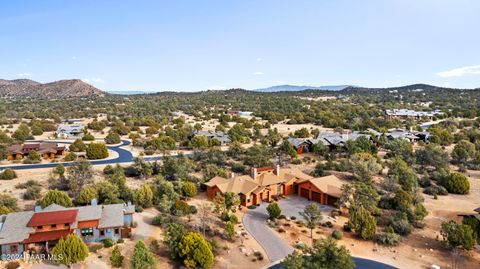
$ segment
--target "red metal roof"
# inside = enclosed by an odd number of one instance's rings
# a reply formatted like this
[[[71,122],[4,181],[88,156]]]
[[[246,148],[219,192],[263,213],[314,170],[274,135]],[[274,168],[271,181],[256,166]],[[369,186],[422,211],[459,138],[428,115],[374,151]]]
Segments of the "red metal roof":
[[[270,166],[265,166],[267,167],[261,167],[257,168],[257,172],[261,172],[265,171],[274,170],[274,167]]]
[[[34,213],[32,217],[27,225],[29,227],[41,226],[45,225],[58,224],[71,223],[75,222],[78,213],[78,209],[72,209],[68,210],[56,211],[38,212]]]
[[[60,230],[56,231],[39,232],[31,234],[30,233],[29,238],[28,238],[23,241],[23,243],[35,243],[48,241],[59,240],[60,238],[64,238],[71,234],[72,230]]]

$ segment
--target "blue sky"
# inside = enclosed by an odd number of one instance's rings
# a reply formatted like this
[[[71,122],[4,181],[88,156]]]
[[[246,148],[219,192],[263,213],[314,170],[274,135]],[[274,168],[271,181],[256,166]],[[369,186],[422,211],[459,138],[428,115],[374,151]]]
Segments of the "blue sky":
[[[27,78],[43,82],[72,78],[80,78],[104,90],[134,90],[155,91],[168,90],[189,91],[238,87],[252,89],[281,84],[312,85],[330,85],[347,84],[374,87],[422,83],[456,87],[480,87],[480,0],[409,0],[319,1],[243,0],[193,1],[19,1],[0,1],[0,78],[10,79]]]

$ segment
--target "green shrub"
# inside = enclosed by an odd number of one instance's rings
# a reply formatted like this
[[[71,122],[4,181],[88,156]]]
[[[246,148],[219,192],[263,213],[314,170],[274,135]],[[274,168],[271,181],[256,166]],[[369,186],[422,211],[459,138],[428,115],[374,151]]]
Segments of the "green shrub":
[[[391,223],[392,226],[395,232],[401,235],[409,235],[412,231],[412,226],[408,221],[407,219],[394,219]]]
[[[108,248],[112,247],[114,243],[112,239],[108,238],[103,240],[102,239],[103,246],[104,248]]]
[[[392,246],[398,246],[401,240],[400,236],[398,234],[392,233],[386,232],[388,233],[384,233],[375,235],[375,242],[376,242],[383,245]]]
[[[337,240],[339,240],[343,238],[343,233],[341,231],[335,230],[332,233],[332,237]]]
[[[87,148],[86,151],[87,158],[91,160],[103,159],[108,157],[109,156],[107,147],[106,146],[104,143],[90,143]]]
[[[124,257],[121,255],[120,250],[118,246],[115,246],[113,250],[112,249],[112,254],[110,258],[111,264],[114,267],[121,267],[123,263]]]
[[[275,219],[279,217],[281,213],[281,210],[277,203],[273,202],[274,203],[270,203],[267,207],[267,211],[270,219]]]
[[[71,152],[70,152],[64,157],[64,161],[70,162],[71,161],[75,161],[77,159],[77,155],[75,153]]]
[[[7,168],[0,174],[0,179],[3,180],[13,180],[11,179],[17,178],[16,172],[13,169]]]
[[[26,190],[23,196],[24,199],[27,200],[36,200],[40,198],[40,193],[41,189],[39,186],[33,185],[35,186],[29,186]]]
[[[256,207],[256,205],[250,205],[246,208],[251,209],[255,209]]]
[[[431,186],[424,189],[424,191],[425,194],[436,196],[439,195],[448,195],[448,192],[446,188],[442,186]]]
[[[344,224],[343,228],[345,232],[351,232],[352,230],[350,225],[348,222]]]
[[[449,193],[460,194],[468,194],[470,190],[470,183],[468,179],[465,175],[458,173],[452,173],[446,177],[442,180],[442,185],[446,188]]]

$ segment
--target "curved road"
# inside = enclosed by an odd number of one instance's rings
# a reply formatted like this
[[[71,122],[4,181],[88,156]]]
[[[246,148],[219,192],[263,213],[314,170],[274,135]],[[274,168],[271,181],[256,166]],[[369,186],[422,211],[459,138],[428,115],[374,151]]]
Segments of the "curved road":
[[[107,146],[107,148],[117,153],[118,157],[112,159],[100,160],[92,160],[90,161],[92,165],[100,165],[109,164],[124,163],[133,162],[134,158],[131,152],[121,147],[127,146],[131,144],[131,142],[127,140],[122,140],[122,144],[114,146]],[[10,168],[14,170],[39,169],[40,168],[52,168],[56,167],[60,163],[66,166],[70,166],[72,162],[55,162],[57,163],[37,164],[32,164],[5,166],[0,167],[0,169]],[[151,161],[162,160],[164,156],[155,156],[151,157],[143,157],[147,161]],[[67,144],[71,144],[72,142],[59,141],[58,143]],[[54,141],[48,141],[51,142],[56,142]]]
[[[353,257],[355,264],[355,268],[358,269],[398,269],[395,267],[382,263],[371,260],[355,257]],[[267,268],[268,269],[284,269],[284,268],[281,263],[277,263]]]
[[[291,246],[276,234],[266,225],[266,221],[268,218],[268,214],[266,208],[267,203],[263,203],[255,209],[251,209],[244,215],[243,220],[244,226],[256,241],[262,246],[271,262],[277,262],[277,264],[271,266],[267,269],[283,269],[282,265],[278,262],[284,259],[288,255],[294,251],[294,248]],[[303,208],[305,204],[311,203],[306,200],[295,197],[289,197],[280,201],[279,205],[282,209],[282,211],[286,210],[285,214],[290,216],[295,214],[298,209],[297,209],[296,205],[301,204]],[[354,257],[357,269],[394,269],[395,267],[371,260]]]

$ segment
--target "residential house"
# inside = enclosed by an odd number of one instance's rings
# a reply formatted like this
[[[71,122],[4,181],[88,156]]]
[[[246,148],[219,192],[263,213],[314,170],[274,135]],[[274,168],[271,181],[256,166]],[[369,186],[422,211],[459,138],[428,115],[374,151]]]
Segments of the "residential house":
[[[338,147],[345,147],[347,142],[351,140],[355,140],[362,136],[366,137],[371,140],[371,136],[369,134],[363,133],[356,131],[352,131],[354,132],[323,132],[318,134],[317,138],[309,140],[311,144],[323,143],[324,145],[329,147],[330,149],[334,149]]]
[[[222,145],[227,145],[231,143],[232,142],[228,134],[225,133],[221,131],[208,131],[201,130],[197,131],[194,131],[192,135],[188,138],[191,139],[195,136],[204,136],[208,138],[209,140],[214,139],[216,139],[221,142],[219,143]]]
[[[212,199],[219,195],[222,195],[228,192],[232,192],[237,193],[240,197],[242,206],[258,205],[263,201],[271,202],[275,196],[284,195],[286,196],[294,194],[304,197],[310,200],[318,202],[322,204],[334,205],[341,195],[340,189],[342,182],[334,176],[315,178],[302,172],[297,168],[282,168],[278,165],[274,167],[253,168],[250,175],[244,175],[236,176],[234,174],[229,178],[215,177],[206,183],[207,196]]]
[[[427,118],[431,120],[432,120],[434,116],[438,115],[442,115],[445,113],[439,110],[427,111],[417,111],[409,109],[387,109],[386,111],[386,115],[390,117],[407,118],[413,118],[417,120],[421,119],[422,118]]]
[[[85,126],[81,125],[59,125],[59,126],[56,133],[58,138],[66,139],[81,138],[83,135]]]
[[[42,143],[16,144],[8,147],[7,152],[7,160],[20,160],[27,156],[30,151],[35,151],[39,154],[45,159],[53,159],[64,154],[65,150],[65,146],[60,146],[56,143],[51,143],[46,142]]]
[[[307,139],[295,138],[289,137],[287,140],[294,148],[297,152],[299,154],[301,154],[305,152],[309,152],[312,150],[313,144],[311,141],[312,140]]]
[[[86,242],[99,242],[107,238],[115,240],[125,237],[129,237],[133,221],[134,206],[130,203],[124,204],[97,205],[96,200],[93,199],[91,205],[78,207],[67,208],[54,204],[43,209],[36,207],[34,211],[15,212],[0,216],[0,249],[2,254],[14,255],[20,257],[24,252],[37,253],[48,253],[51,248],[55,246],[59,239],[64,238],[71,234],[76,234]]]

